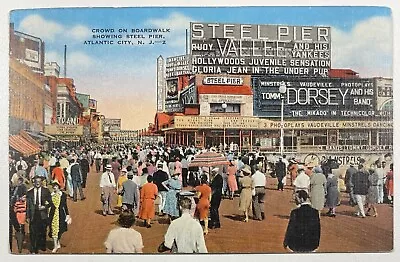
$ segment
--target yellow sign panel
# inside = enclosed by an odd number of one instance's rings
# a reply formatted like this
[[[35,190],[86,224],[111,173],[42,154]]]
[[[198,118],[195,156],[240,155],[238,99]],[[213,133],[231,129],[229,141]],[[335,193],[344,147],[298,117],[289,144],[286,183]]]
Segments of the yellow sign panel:
[[[83,126],[79,125],[49,125],[45,126],[45,133],[46,133],[50,135],[56,135],[65,136],[69,135],[82,136],[83,134]]]
[[[175,116],[174,121],[174,127],[177,129],[220,129],[224,128],[231,129],[266,129],[270,130],[279,129],[281,125],[280,121],[276,121],[251,117],[230,117],[208,116]],[[366,128],[371,129],[393,129],[393,121],[284,121],[284,128],[293,130],[328,129],[362,129]]]

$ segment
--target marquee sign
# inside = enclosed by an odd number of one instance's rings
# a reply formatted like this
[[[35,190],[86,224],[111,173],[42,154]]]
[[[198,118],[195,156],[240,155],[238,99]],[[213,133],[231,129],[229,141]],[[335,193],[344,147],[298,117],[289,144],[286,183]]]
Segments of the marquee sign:
[[[179,55],[181,56],[168,57],[166,60],[166,79],[174,78],[181,75],[186,75],[190,74],[190,55]]]
[[[77,125],[65,125],[57,124],[55,125],[46,125],[44,131],[47,134],[51,135],[68,136],[82,136],[83,134],[83,126]]]
[[[235,85],[233,86],[243,85],[243,78],[237,77],[222,77],[208,76],[203,79],[203,84],[206,85]]]
[[[251,129],[255,130],[259,129],[264,130],[280,130],[281,126],[280,121],[275,121],[253,117],[229,117],[207,116],[174,116],[174,128],[179,129],[220,129],[224,128],[235,129]],[[290,130],[310,130],[333,129],[389,129],[393,128],[393,121],[363,121],[358,121],[284,121],[284,128]]]
[[[330,27],[271,25],[233,24],[190,22],[190,51],[192,56],[191,65],[192,73],[215,74],[225,73],[229,74],[270,75],[327,76],[331,65],[331,32]]]
[[[380,112],[376,110],[376,89],[372,79],[337,79],[315,78],[281,78],[253,77],[253,85],[254,115],[262,117],[281,117],[281,103],[279,89],[282,81],[287,86],[284,96],[284,116],[290,118],[325,119],[362,118],[379,117],[383,116]]]
[[[107,131],[105,132],[112,131],[117,131],[121,130],[121,119],[117,119],[105,118],[103,121],[103,131]]]

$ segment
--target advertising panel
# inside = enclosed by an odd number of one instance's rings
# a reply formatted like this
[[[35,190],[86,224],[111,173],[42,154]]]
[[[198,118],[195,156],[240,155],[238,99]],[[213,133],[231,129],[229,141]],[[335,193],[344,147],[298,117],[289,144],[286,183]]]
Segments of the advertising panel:
[[[76,96],[78,100],[82,105],[85,109],[89,108],[89,105],[90,95],[78,93],[76,93]]]
[[[190,22],[190,51],[192,56],[191,65],[192,73],[217,74],[225,73],[230,74],[273,75],[328,76],[328,72],[331,67],[331,32],[330,27],[274,25],[232,24]]]
[[[175,79],[171,79],[167,80],[166,94],[165,105],[165,111],[168,112],[181,112],[183,111],[183,107],[179,99],[178,80],[178,78],[173,78]]]
[[[55,125],[49,125],[45,126],[44,132],[50,135],[70,136],[71,135],[78,136],[82,136],[83,134],[83,126],[77,125],[65,125],[57,124]]]
[[[279,87],[283,81],[286,87],[286,92],[283,96],[284,102],[284,118],[331,119],[356,118],[361,119],[365,119],[384,116],[380,112],[376,110],[376,90],[372,79],[337,79],[315,78],[277,78],[271,79],[264,77],[253,77],[253,85],[254,115],[262,117],[281,117],[281,95],[279,91]]]
[[[177,77],[181,75],[187,75],[191,73],[190,68],[190,55],[179,55],[181,56],[168,57],[166,60],[166,79],[176,78]]]
[[[97,101],[94,99],[89,99],[88,105],[90,109],[95,110],[97,110]]]
[[[266,119],[262,119],[254,117],[230,117],[208,116],[174,116],[174,127],[178,129],[211,129],[218,128],[241,129],[279,130],[281,127],[280,121],[275,121]],[[393,121],[365,121],[361,120],[357,121],[309,121],[305,120],[303,121],[284,121],[284,129],[297,130],[310,130],[333,129],[388,129],[393,128]]]
[[[107,118],[103,119],[103,124],[102,122],[103,127],[103,131],[107,132],[110,131],[120,131],[121,129],[121,119],[116,119]]]

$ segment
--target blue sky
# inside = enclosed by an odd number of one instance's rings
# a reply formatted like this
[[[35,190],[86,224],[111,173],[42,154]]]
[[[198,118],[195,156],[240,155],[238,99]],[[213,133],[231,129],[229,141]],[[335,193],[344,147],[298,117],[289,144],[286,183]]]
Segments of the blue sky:
[[[185,29],[189,27],[189,21],[232,23],[300,25],[317,25],[330,26],[332,30],[332,68],[350,68],[360,73],[362,77],[384,76],[392,78],[393,44],[391,9],[383,7],[330,7],[250,7],[162,8],[158,7],[124,8],[80,8],[16,10],[10,13],[10,22],[15,23],[15,29],[41,38],[45,41],[46,51],[46,61],[56,61],[62,66],[64,44],[68,44],[68,77],[74,78],[78,92],[86,93],[98,100],[99,110],[108,117],[122,118],[122,128],[127,129],[142,128],[153,121],[156,105],[156,59],[160,54],[165,57],[183,54],[185,50]],[[91,30],[95,28],[146,28],[148,27],[171,28],[171,33],[166,36],[167,44],[155,46],[92,46],[82,44],[86,40],[93,40]]]

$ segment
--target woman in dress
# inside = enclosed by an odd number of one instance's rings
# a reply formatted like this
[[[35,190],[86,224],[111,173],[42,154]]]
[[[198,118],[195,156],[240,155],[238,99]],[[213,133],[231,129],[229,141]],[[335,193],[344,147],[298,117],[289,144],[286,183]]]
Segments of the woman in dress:
[[[327,178],[327,185],[326,183],[327,190],[326,201],[326,205],[329,209],[327,213],[327,215],[331,217],[335,217],[336,216],[335,211],[335,209],[338,203],[338,194],[339,196],[338,189],[338,182],[337,177],[332,174],[332,168],[328,167],[326,167],[322,170],[326,173],[324,173]]]
[[[58,181],[60,185],[60,189],[63,190],[65,189],[65,178],[63,169],[60,166],[60,162],[58,161],[57,160],[55,168],[52,171],[52,180],[56,180]]]
[[[199,200],[196,206],[196,213],[199,218],[200,221],[204,221],[204,234],[207,235],[208,233],[208,216],[210,207],[211,193],[211,188],[208,184],[207,176],[202,174],[201,179],[201,185],[195,187],[195,189],[198,195]]]
[[[227,169],[228,177],[228,184],[230,195],[230,199],[232,200],[234,196],[234,192],[238,190],[237,182],[236,181],[236,177],[237,167],[233,164],[231,160],[230,159],[229,164]]]
[[[366,200],[368,209],[367,210],[366,214],[367,216],[371,215],[369,213],[372,209],[374,212],[373,216],[376,217],[378,216],[377,210],[375,205],[378,203],[379,193],[379,188],[378,184],[379,180],[380,179],[378,174],[373,171],[371,171],[368,178],[369,184],[368,192]]]
[[[149,228],[151,227],[151,220],[154,218],[155,214],[155,210],[154,201],[158,195],[158,191],[157,187],[153,182],[153,177],[151,176],[147,176],[147,183],[143,185],[143,186],[140,190],[140,207],[139,218],[143,219],[146,227]]]
[[[135,216],[131,210],[123,210],[119,216],[118,223],[120,227],[111,230],[104,244],[106,248],[106,253],[142,253],[143,247],[143,242],[141,234],[135,230],[131,228],[135,221]]]
[[[390,170],[387,174],[386,177],[386,181],[385,183],[387,191],[387,195],[390,202],[393,204],[393,195],[394,197],[393,190],[393,164],[394,163],[390,164]]]
[[[125,168],[124,167],[121,171],[121,173],[118,178],[117,185],[118,194],[117,203],[116,205],[118,209],[122,208],[122,196],[123,192],[122,191],[123,187],[122,184],[128,179],[127,176],[127,169]]]
[[[67,224],[71,223],[71,219],[69,215],[67,204],[67,195],[60,190],[60,183],[56,180],[52,181],[53,191],[51,195],[53,204],[50,209],[49,216],[49,226],[50,228],[49,233],[49,237],[53,239],[54,243],[54,247],[52,251],[54,254],[60,247],[61,249],[60,241],[62,234],[67,231]]]
[[[323,208],[324,208],[326,191],[326,187],[327,181],[325,176],[322,172],[322,168],[318,166],[314,168],[310,178],[310,200],[313,208],[317,209],[320,213]]]
[[[175,173],[171,178],[163,182],[162,183],[163,186],[168,189],[166,196],[163,212],[169,215],[170,219],[172,220],[178,217],[179,217],[179,212],[177,194],[181,189],[181,183],[179,180],[179,173]]]
[[[242,170],[243,177],[239,178],[239,182],[241,185],[242,190],[240,194],[239,207],[239,211],[244,212],[245,219],[242,221],[247,222],[248,222],[248,215],[251,211],[252,203],[252,180],[250,176],[251,172],[250,166],[246,165]]]

